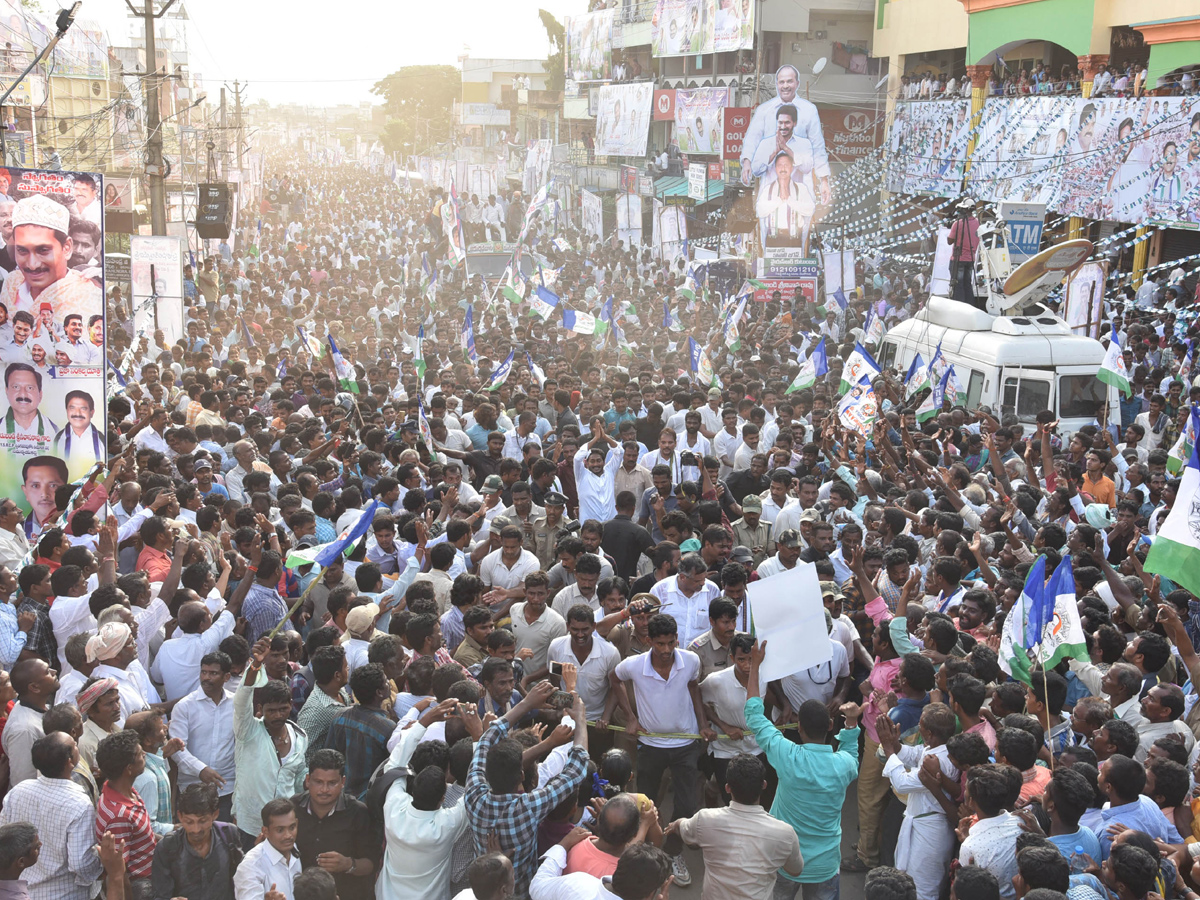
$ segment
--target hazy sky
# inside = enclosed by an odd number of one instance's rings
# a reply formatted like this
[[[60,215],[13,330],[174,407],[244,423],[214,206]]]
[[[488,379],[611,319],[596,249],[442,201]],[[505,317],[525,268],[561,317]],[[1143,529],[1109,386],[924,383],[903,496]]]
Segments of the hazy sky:
[[[417,3],[412,0],[339,0],[319,3],[307,0],[184,0],[192,25],[189,41],[192,71],[201,73],[210,92],[218,92],[222,80],[240,79],[251,83],[247,98],[326,105],[376,99],[369,91],[375,81],[403,66],[417,64],[456,64],[466,45],[472,58],[544,58],[549,47],[537,13],[540,6],[560,17],[586,11],[586,0],[437,0]],[[133,28],[142,29],[141,20],[130,19],[123,0],[85,0],[79,18],[99,21],[115,44],[123,44]]]

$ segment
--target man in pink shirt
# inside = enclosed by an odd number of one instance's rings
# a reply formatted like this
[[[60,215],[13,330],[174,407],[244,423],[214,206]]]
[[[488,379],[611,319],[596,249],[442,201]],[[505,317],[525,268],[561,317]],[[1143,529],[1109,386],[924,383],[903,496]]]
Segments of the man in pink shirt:
[[[597,819],[595,836],[582,841],[569,850],[564,875],[576,872],[585,872],[598,878],[610,877],[615,871],[620,857],[627,845],[644,840],[651,817],[641,815],[634,794],[621,793],[607,801],[601,810]],[[649,811],[654,809],[651,804]]]
[[[964,201],[957,210],[958,215],[947,237],[947,242],[953,246],[952,257],[952,274],[954,281],[953,298],[983,309],[982,298],[975,298],[973,287],[974,260],[979,243],[978,232],[979,222],[974,213],[974,201]]]

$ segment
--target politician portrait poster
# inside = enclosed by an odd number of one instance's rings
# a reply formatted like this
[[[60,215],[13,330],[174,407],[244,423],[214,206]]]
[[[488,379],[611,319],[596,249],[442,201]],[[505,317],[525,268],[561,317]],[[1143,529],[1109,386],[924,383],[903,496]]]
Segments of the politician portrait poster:
[[[0,365],[4,391],[0,409],[0,495],[12,498],[26,515],[25,532],[32,539],[54,522],[56,489],[84,477],[105,456],[104,395],[105,340],[103,263],[103,176],[87,173],[0,168],[0,223],[11,222],[0,257],[7,273],[0,291]]]

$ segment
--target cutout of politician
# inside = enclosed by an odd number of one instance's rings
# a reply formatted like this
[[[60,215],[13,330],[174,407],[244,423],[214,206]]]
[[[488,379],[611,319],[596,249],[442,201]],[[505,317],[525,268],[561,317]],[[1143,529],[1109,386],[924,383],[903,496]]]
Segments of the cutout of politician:
[[[823,206],[831,203],[830,169],[823,132],[817,108],[814,104],[797,96],[799,73],[795,66],[789,65],[780,66],[776,74],[777,95],[756,107],[743,141],[741,156],[741,179],[745,186],[750,186],[752,165],[760,144],[764,141],[776,142],[777,112],[784,104],[794,106],[797,112],[793,134],[810,142],[813,159],[813,172],[818,182],[819,201]]]

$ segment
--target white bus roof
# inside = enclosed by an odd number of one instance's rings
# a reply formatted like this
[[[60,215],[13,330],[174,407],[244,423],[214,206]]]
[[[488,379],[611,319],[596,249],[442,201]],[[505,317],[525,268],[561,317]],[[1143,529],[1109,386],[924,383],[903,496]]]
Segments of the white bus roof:
[[[931,297],[927,305],[916,316],[889,329],[885,339],[915,350],[926,357],[941,342],[943,354],[992,366],[1055,367],[1075,365],[1098,365],[1103,361],[1105,350],[1097,340],[1071,332],[1063,320],[1042,310],[1040,315],[996,317],[963,303],[939,297]]]

